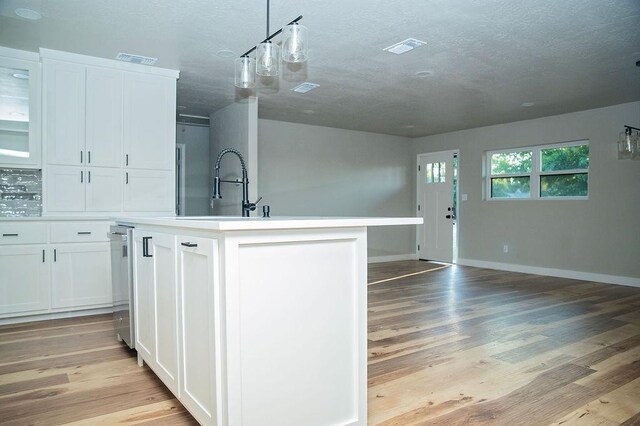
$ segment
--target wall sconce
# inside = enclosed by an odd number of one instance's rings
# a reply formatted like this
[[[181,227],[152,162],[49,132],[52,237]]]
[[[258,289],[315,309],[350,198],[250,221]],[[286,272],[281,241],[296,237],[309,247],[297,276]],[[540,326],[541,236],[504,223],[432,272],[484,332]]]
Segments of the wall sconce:
[[[631,159],[640,160],[640,129],[631,126],[625,125],[625,131],[620,133],[618,144],[618,159]]]

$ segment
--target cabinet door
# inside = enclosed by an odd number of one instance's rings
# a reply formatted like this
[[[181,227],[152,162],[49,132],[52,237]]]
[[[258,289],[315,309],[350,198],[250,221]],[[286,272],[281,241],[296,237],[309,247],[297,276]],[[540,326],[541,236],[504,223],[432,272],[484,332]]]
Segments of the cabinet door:
[[[88,67],[86,77],[86,164],[91,166],[112,167],[120,167],[122,163],[123,98],[123,71],[92,67]]]
[[[125,173],[124,198],[124,211],[131,212],[162,212],[173,213],[175,210],[175,177],[173,173],[169,171],[138,170],[128,169]]]
[[[161,233],[152,233],[149,248],[153,262],[153,282],[155,294],[156,330],[156,347],[155,362],[158,367],[155,371],[158,376],[173,393],[179,396],[178,367],[178,298],[176,268],[176,259],[175,236]]]
[[[45,208],[46,212],[60,212],[85,211],[85,186],[86,172],[82,167],[68,166],[49,166],[46,170],[46,190],[44,198]]]
[[[46,256],[46,245],[26,245],[22,246],[0,246],[0,315],[4,314],[45,310],[49,309],[50,301],[49,293],[50,287],[48,269],[48,260]]]
[[[44,84],[43,90],[45,95],[44,108],[44,139],[46,143],[47,158],[48,164],[71,165],[79,165],[84,163],[85,131],[85,66],[52,60],[43,60]]]
[[[215,388],[217,369],[220,365],[216,352],[215,330],[219,324],[216,306],[217,300],[215,293],[219,286],[218,279],[217,240],[178,236],[178,283],[180,306],[180,323],[181,401],[201,424],[216,425],[216,393]]]
[[[65,244],[55,245],[51,253],[53,257],[52,276],[52,308],[66,308],[89,307],[112,305],[112,297],[110,259],[110,243],[91,243]]]
[[[151,237],[151,234],[136,230],[133,231],[133,264],[134,286],[135,347],[146,362],[155,370],[155,293],[153,285],[153,262],[151,257],[144,257],[143,254],[147,250],[142,247],[145,245],[143,238]]]
[[[91,167],[86,170],[86,211],[105,212],[119,212],[122,208],[122,171],[118,168],[103,168]]]
[[[176,81],[172,78],[133,73],[125,73],[124,80],[124,144],[125,166],[136,168],[160,170],[173,170],[175,159],[175,109]]]

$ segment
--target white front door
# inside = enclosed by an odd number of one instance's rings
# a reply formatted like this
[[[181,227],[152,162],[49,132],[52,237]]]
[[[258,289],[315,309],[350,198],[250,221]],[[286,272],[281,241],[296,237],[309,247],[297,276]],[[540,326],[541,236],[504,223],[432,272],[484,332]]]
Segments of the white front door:
[[[418,255],[420,259],[440,261],[449,263],[453,262],[453,230],[455,217],[453,196],[453,158],[457,151],[446,151],[430,154],[422,154],[418,156],[418,177],[417,181],[418,199],[418,214],[424,218],[424,224],[418,227]]]

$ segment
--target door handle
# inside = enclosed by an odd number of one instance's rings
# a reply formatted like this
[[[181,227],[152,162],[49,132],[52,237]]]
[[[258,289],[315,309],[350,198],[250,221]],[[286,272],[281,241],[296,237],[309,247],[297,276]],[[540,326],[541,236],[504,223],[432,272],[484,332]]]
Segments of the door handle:
[[[180,244],[183,246],[193,248],[193,247],[197,247],[198,245],[195,243],[188,242],[184,242]]]
[[[149,252],[149,240],[153,238],[151,237],[144,237],[142,238],[143,248],[143,257],[152,257],[152,256]]]
[[[453,217],[450,215],[446,215],[445,218],[450,219]]]

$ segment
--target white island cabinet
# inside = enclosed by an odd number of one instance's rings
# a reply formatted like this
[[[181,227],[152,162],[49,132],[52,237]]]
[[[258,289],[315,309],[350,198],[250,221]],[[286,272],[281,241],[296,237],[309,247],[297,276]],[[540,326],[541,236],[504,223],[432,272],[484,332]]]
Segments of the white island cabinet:
[[[136,346],[141,363],[146,362],[198,421],[205,425],[281,426],[366,425],[367,355],[367,273],[366,232],[368,226],[420,224],[419,218],[204,218],[121,218],[118,222],[135,226],[134,272],[135,284]]]

